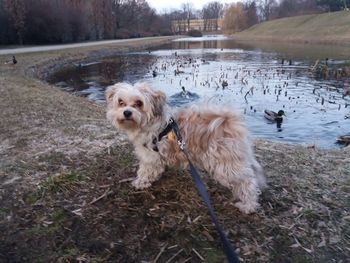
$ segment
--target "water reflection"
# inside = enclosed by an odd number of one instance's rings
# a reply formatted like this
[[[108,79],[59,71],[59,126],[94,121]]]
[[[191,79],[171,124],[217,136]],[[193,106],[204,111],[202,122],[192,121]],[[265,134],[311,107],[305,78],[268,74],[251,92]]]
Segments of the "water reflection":
[[[244,115],[250,129],[255,136],[284,141],[311,144],[316,144],[323,147],[333,147],[337,136],[345,134],[350,131],[350,120],[345,118],[350,112],[350,96],[344,96],[343,92],[347,80],[328,80],[316,79],[309,69],[314,62],[313,57],[318,52],[311,52],[303,56],[299,47],[292,48],[288,46],[288,50],[283,52],[271,52],[272,48],[262,46],[265,52],[250,43],[238,43],[231,39],[223,38],[219,41],[214,41],[200,41],[196,39],[181,41],[176,41],[169,45],[164,45],[146,52],[135,52],[120,56],[107,59],[90,64],[79,64],[59,72],[51,77],[50,81],[69,91],[74,91],[81,95],[98,102],[104,102],[104,87],[119,81],[127,81],[132,83],[138,81],[146,81],[156,88],[164,91],[168,96],[168,105],[173,106],[179,106],[199,99],[210,101],[217,104],[234,104]],[[283,109],[287,114],[282,123],[276,123],[272,124],[264,118],[264,109],[277,111]],[[347,63],[341,55],[331,56],[332,49],[328,55],[323,45],[323,53],[318,55],[318,59],[325,57],[332,58],[329,63]],[[186,97],[182,94],[184,88],[188,92]],[[309,49],[304,46],[304,51]]]

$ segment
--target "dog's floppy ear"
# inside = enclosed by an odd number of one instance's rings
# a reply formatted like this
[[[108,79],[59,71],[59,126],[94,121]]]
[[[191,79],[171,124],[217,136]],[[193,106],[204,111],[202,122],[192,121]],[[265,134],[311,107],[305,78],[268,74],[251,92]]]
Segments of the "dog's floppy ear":
[[[105,97],[108,105],[113,99],[113,97],[117,90],[122,84],[123,83],[117,83],[111,86],[108,86],[105,92]]]
[[[143,93],[146,94],[149,99],[152,106],[153,115],[155,116],[159,116],[162,115],[164,106],[166,101],[166,95],[162,91],[154,90],[146,83],[136,83],[135,86],[136,87]]]
[[[153,112],[155,116],[159,116],[162,115],[164,106],[166,101],[166,96],[164,92],[160,91],[154,91],[152,95],[153,101]]]

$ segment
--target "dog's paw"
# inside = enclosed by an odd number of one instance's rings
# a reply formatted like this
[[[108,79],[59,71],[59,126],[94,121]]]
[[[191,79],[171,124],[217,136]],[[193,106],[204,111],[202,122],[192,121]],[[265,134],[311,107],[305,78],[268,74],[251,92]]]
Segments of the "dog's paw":
[[[240,211],[246,214],[250,214],[251,213],[256,212],[256,211],[259,206],[259,204],[257,203],[250,203],[236,202],[235,205]]]
[[[150,181],[144,179],[144,178],[137,177],[133,182],[132,180],[132,185],[137,189],[143,189],[147,188],[151,186],[151,182],[148,182]]]

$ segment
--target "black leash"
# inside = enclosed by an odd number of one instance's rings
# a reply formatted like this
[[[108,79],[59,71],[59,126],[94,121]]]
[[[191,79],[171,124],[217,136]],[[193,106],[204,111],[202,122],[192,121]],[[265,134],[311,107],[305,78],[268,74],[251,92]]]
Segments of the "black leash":
[[[200,196],[206,205],[210,216],[215,225],[216,229],[220,236],[221,241],[223,245],[224,251],[228,259],[229,263],[239,263],[237,256],[234,251],[234,250],[223,231],[218,221],[211,203],[207,192],[205,186],[201,180],[199,175],[195,167],[190,160],[189,155],[187,151],[184,146],[185,144],[181,136],[179,128],[173,118],[170,118],[168,126],[172,126],[172,129],[175,133],[179,147],[184,154],[188,162],[190,167],[191,175],[195,183]],[[168,132],[171,131],[167,128]]]

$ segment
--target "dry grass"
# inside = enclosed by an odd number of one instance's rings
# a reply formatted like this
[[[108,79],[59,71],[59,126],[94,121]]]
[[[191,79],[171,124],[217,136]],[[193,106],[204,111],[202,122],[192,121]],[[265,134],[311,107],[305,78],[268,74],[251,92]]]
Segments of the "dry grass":
[[[63,92],[33,77],[46,75],[43,65],[49,69],[57,62],[70,63],[73,51],[22,55],[18,67],[1,65],[0,88],[0,185],[0,254],[1,262],[204,262],[224,262],[225,258],[219,243],[217,234],[187,172],[173,169],[167,170],[163,177],[149,189],[136,192],[130,185],[130,178],[134,178],[137,164],[130,145],[106,123],[103,107]],[[268,178],[269,187],[261,197],[262,208],[257,214],[244,215],[234,208],[231,194],[211,180],[205,180],[219,219],[243,262],[345,262],[350,256],[350,155],[349,148],[336,151],[325,151],[312,147],[308,148],[261,141],[256,141],[257,158],[265,168]],[[91,48],[77,51],[74,59],[85,59],[91,56]],[[103,51],[101,55],[112,52]]]
[[[6,213],[7,223],[2,225],[6,235],[2,243],[3,258],[12,259],[22,263],[24,258],[32,260],[42,258],[43,262],[54,261],[74,261],[78,258],[82,258],[89,262],[151,262],[158,257],[158,262],[165,262],[173,257],[173,262],[181,262],[189,258],[191,262],[202,262],[197,253],[208,262],[223,262],[224,258],[218,240],[218,236],[187,172],[176,170],[168,170],[162,178],[149,189],[142,191],[135,191],[130,185],[130,178],[135,176],[135,160],[129,145],[114,145],[94,157],[95,161],[80,155],[67,161],[64,155],[44,156],[48,166],[54,167],[59,163],[64,163],[66,167],[64,172],[52,170],[53,175],[40,183],[36,189],[28,190],[15,198],[23,202],[6,206],[11,212]],[[237,249],[238,254],[244,262],[344,262],[349,255],[349,178],[350,172],[348,152],[328,152],[257,141],[257,153],[268,174],[269,187],[261,197],[262,208],[258,213],[251,215],[243,215],[233,207],[230,193],[210,180],[206,180],[211,198],[219,218],[231,241]]]
[[[273,20],[256,25],[240,33],[234,35],[235,39],[246,40],[256,40],[279,41],[287,42],[308,43],[325,44],[350,45],[350,27],[348,26],[350,22],[350,12],[346,11],[341,11],[339,12],[327,13],[315,15],[310,15],[298,16]]]

